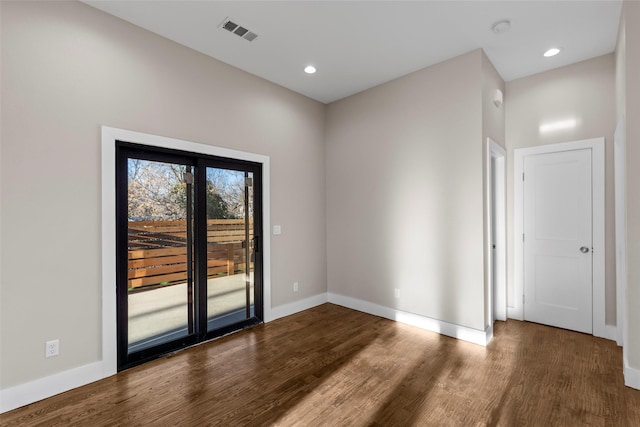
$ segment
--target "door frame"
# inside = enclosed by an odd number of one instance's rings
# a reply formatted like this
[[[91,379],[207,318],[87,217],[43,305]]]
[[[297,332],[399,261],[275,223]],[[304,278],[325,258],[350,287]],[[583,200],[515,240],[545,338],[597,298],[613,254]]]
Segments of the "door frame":
[[[486,242],[487,263],[486,267],[488,283],[487,287],[488,311],[487,316],[488,326],[492,326],[495,320],[507,321],[507,292],[506,269],[506,166],[506,150],[500,145],[490,138],[486,139],[486,165],[485,169],[486,207],[485,221],[487,233]],[[492,240],[494,223],[495,227],[496,249],[492,248]],[[495,212],[492,202],[495,197]],[[496,269],[494,271],[494,256]],[[492,173],[495,181],[492,180]]]
[[[590,139],[518,149],[514,149],[514,232],[513,236],[514,250],[514,300],[509,312],[509,317],[524,321],[524,255],[522,238],[524,223],[524,187],[523,183],[524,163],[524,158],[531,155],[545,154],[584,149],[592,149],[592,222],[593,232],[592,321],[593,336],[608,338],[605,313],[606,308],[605,301],[605,199],[604,191],[605,183],[605,170],[604,137]]]
[[[103,377],[117,373],[117,352],[116,253],[116,179],[115,175],[116,159],[116,141],[128,141],[146,145],[253,162],[262,164],[262,221],[264,233],[262,237],[263,275],[263,306],[265,323],[273,319],[271,304],[271,262],[270,229],[270,160],[269,156],[245,152],[183,140],[110,127],[102,126],[101,172],[102,178],[101,186],[102,192],[102,228],[101,232],[102,250],[102,345]]]
[[[262,251],[256,251],[253,266],[255,304],[250,304],[249,287],[245,286],[246,306],[242,309],[245,317],[230,317],[222,324],[212,321],[208,308],[209,275],[207,271],[208,255],[207,223],[206,174],[209,168],[240,172],[246,178],[248,173],[253,174],[253,218],[258,220],[253,225],[254,237],[262,241],[262,164],[226,157],[205,155],[192,151],[174,150],[141,144],[136,141],[116,141],[116,252],[118,335],[118,369],[121,371],[177,351],[259,323],[263,322],[262,275]],[[129,291],[128,231],[129,227],[127,185],[129,178],[128,163],[130,159],[184,166],[194,175],[192,215],[184,214],[188,225],[193,220],[192,274],[187,274],[183,305],[187,308],[186,322],[186,332],[180,327],[181,332],[155,335],[144,345],[132,345],[128,335],[132,332],[129,311],[131,295]],[[251,243],[247,240],[243,245],[248,269]],[[245,209],[245,226],[249,224],[249,210]],[[253,306],[253,315],[249,307]],[[183,244],[188,247],[188,240]]]
[[[626,231],[627,227],[626,208],[626,142],[625,121],[624,116],[618,123],[614,133],[614,188],[615,210],[615,230],[616,252],[616,296],[617,318],[617,330],[616,341],[619,346],[623,346],[623,353],[626,361],[626,347],[624,343],[628,342],[627,335],[626,318],[625,314],[626,310],[625,304],[627,289],[627,236]]]

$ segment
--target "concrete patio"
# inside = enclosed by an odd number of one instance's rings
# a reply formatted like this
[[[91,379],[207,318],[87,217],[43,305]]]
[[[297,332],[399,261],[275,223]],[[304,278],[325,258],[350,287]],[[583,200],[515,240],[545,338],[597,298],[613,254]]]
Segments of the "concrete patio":
[[[187,335],[188,331],[187,283],[173,285],[129,294],[128,298],[129,320],[129,341],[130,351],[135,351]],[[245,317],[246,291],[245,274],[237,274],[208,280],[207,305],[209,323],[218,326],[224,326]],[[250,299],[252,307],[254,294],[253,279],[253,272],[250,276],[251,286]]]

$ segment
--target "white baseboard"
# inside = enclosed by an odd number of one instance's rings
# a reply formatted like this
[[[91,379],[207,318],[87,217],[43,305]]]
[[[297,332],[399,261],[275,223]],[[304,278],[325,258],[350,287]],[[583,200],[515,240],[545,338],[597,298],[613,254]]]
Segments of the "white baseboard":
[[[105,378],[110,375],[108,370],[104,363],[102,361],[92,363],[29,382],[5,389],[0,391],[0,414],[38,401],[90,383]]]
[[[486,346],[492,338],[493,334],[492,328],[488,328],[486,331],[478,330],[423,316],[386,307],[366,301],[340,295],[332,293],[328,293],[328,302],[381,317],[407,324],[455,338],[481,345]]]
[[[605,327],[603,331],[603,336],[600,337],[603,338],[614,341],[617,341],[618,336],[617,333],[617,327],[615,326],[609,325],[605,325]]]
[[[628,361],[624,360],[624,377],[625,385],[632,388],[640,390],[640,369],[633,368],[628,365]]]
[[[507,307],[507,318],[523,321],[523,315],[521,310],[514,307]]]
[[[382,306],[366,301],[331,293],[323,293],[302,300],[272,308],[264,322],[269,322],[329,302],[349,308],[414,326],[448,336],[481,345],[486,346],[493,337],[493,329],[488,327],[486,331],[478,330],[419,315]],[[12,387],[0,391],[0,414],[17,408],[90,383],[108,377],[114,373],[108,363],[100,362],[93,363]],[[640,371],[631,370],[630,378],[636,385],[640,387]]]
[[[90,383],[107,377],[115,373],[104,362],[96,362],[46,377],[5,389],[0,391],[0,414],[38,401]],[[327,302],[327,294],[325,293],[274,308],[269,314],[269,321],[305,310]]]
[[[484,346],[488,345],[493,338],[493,325],[490,325],[485,331],[485,344],[480,344]]]
[[[265,315],[265,323],[309,309],[327,302],[327,293],[323,293],[308,298],[272,308],[267,317]]]

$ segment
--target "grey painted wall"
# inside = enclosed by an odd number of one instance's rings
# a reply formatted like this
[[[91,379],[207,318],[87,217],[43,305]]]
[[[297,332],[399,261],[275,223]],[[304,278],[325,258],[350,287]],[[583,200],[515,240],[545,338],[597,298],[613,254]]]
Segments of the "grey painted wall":
[[[326,292],[324,145],[325,106],[77,2],[2,2],[2,119],[1,174],[2,216],[1,385],[2,389],[99,360],[101,356],[100,125],[106,125],[267,155],[271,158],[271,219],[283,227],[283,235],[272,237],[272,306]],[[44,342],[59,337],[60,357],[44,359]],[[300,291],[293,295],[292,282],[300,282]]]
[[[329,105],[327,115],[326,167],[327,173],[328,288],[330,292],[481,330],[485,329],[484,314],[483,180],[482,51],[476,50]],[[393,296],[396,288],[400,290],[400,299]]]
[[[621,36],[618,46],[619,59],[618,64],[622,68],[618,75],[618,117],[626,116],[626,147],[627,161],[626,165],[627,241],[627,266],[628,270],[626,308],[626,321],[628,336],[625,346],[625,355],[631,368],[635,369],[635,377],[636,387],[640,379],[638,375],[640,368],[640,185],[640,124],[639,120],[640,116],[640,80],[636,77],[640,75],[640,3],[633,1],[625,1],[623,6]]]

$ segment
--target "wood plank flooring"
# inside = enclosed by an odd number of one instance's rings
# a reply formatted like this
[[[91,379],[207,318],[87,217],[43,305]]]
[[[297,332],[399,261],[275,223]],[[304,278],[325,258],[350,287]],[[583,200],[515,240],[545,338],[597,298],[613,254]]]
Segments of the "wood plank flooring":
[[[486,348],[330,304],[325,305],[238,333],[123,372],[100,381],[1,415],[2,426],[340,426],[640,426],[640,392],[623,386],[621,351],[613,342],[578,333],[519,321],[496,322],[494,340]]]

